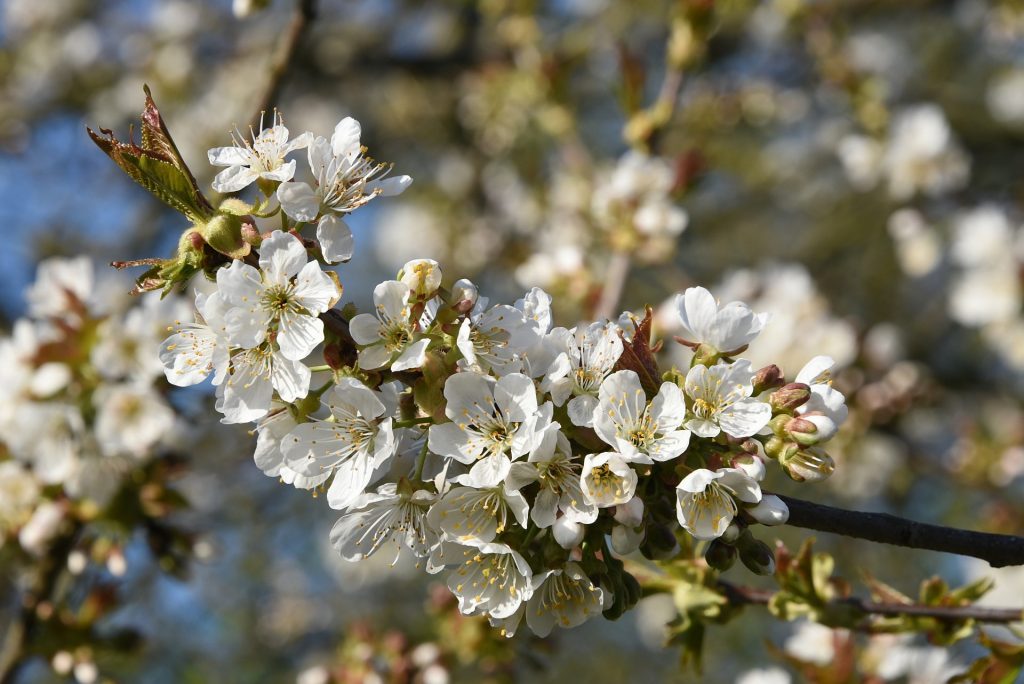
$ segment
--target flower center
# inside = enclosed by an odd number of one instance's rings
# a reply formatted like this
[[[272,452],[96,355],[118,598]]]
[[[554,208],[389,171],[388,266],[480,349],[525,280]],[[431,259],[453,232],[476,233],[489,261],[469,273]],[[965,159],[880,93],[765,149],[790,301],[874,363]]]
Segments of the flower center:
[[[702,398],[698,398],[694,400],[692,409],[694,413],[698,418],[706,420],[711,418],[714,414],[717,407],[713,404]]]

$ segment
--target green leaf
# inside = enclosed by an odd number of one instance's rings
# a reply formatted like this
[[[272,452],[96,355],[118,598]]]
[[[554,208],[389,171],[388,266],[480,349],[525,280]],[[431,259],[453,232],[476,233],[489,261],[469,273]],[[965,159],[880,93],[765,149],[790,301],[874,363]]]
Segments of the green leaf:
[[[185,163],[171,137],[152,99],[148,87],[143,87],[146,95],[145,107],[141,116],[142,146],[135,144],[130,130],[128,143],[118,140],[111,130],[101,128],[99,134],[87,127],[88,134],[101,150],[106,154],[130,177],[163,202],[183,214],[195,223],[206,222],[214,213],[213,208],[201,192],[193,175]]]

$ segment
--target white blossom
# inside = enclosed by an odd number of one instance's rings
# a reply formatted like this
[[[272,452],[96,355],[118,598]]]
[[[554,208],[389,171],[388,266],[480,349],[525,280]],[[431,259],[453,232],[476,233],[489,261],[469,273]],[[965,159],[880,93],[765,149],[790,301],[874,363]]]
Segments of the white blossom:
[[[96,438],[104,452],[109,455],[124,454],[139,459],[144,458],[175,426],[175,415],[169,404],[150,387],[127,384],[101,386],[94,395],[94,403],[96,407],[95,432]]]
[[[602,383],[612,372],[623,350],[623,346],[618,327],[611,323],[593,323],[583,328],[566,329],[557,328],[551,332],[552,344],[559,353],[543,380],[542,388],[550,393],[553,403],[560,407],[568,400],[568,414],[573,424],[585,427],[593,427],[594,411],[598,403],[598,393]]]
[[[401,281],[390,280],[377,284],[373,293],[376,315],[363,313],[352,318],[349,326],[353,339],[362,346],[358,353],[359,365],[365,369],[376,369],[390,364],[392,372],[420,368],[425,361],[427,348],[430,342],[428,338],[416,339],[416,327],[409,302],[411,294],[409,285]]]
[[[506,305],[497,305],[489,309],[468,316],[461,325],[457,334],[456,344],[463,357],[462,362],[468,370],[486,371],[491,370],[498,374],[518,373],[524,368],[520,355],[534,347],[540,341],[537,329],[527,322],[522,311]]]
[[[365,204],[377,196],[394,196],[404,191],[413,181],[408,175],[387,178],[391,165],[378,163],[366,156],[360,143],[361,126],[354,118],[347,117],[338,123],[330,141],[318,136],[308,144],[308,158],[315,182],[315,187],[304,182],[286,181],[277,189],[277,196],[285,213],[298,221],[312,222],[320,217],[317,226],[317,237],[326,260],[331,263],[350,260],[352,253],[352,233],[338,214],[348,213]]]
[[[450,490],[431,508],[428,519],[433,527],[442,531],[449,539],[460,542],[470,540],[485,542],[493,541],[497,535],[506,530],[513,519],[525,530],[528,524],[529,506],[525,498],[518,490],[507,487],[504,481],[512,465],[509,461],[503,461],[496,471],[472,472],[457,479],[458,483],[464,485]]]
[[[288,359],[278,350],[266,342],[259,346],[243,350],[232,357],[230,373],[226,380],[217,387],[217,410],[224,414],[223,423],[244,423],[258,420],[269,412],[275,391],[283,402],[291,403],[308,395],[311,372],[302,362]]]
[[[686,416],[686,409],[682,391],[673,383],[665,382],[649,405],[637,374],[629,369],[610,374],[600,386],[598,404],[594,412],[593,426],[599,437],[619,452],[624,460],[635,463],[648,463],[671,460],[684,452],[689,445],[690,431],[681,428]]]
[[[230,345],[228,341],[225,317],[228,307],[227,302],[218,291],[207,296],[201,293],[196,294],[196,322],[178,327],[175,333],[162,342],[159,349],[159,356],[168,382],[177,386],[190,386],[200,383],[213,372],[213,385],[220,385],[228,372],[230,361]]]
[[[342,378],[325,396],[324,401],[331,414],[332,420],[316,420],[298,425],[284,440],[282,448],[289,468],[303,476],[318,476],[325,472],[332,472],[334,477],[327,494],[328,502],[332,508],[343,509],[352,504],[373,480],[375,472],[383,466],[395,455],[396,446],[391,417],[383,417],[387,410],[376,394],[354,378]]]
[[[394,544],[396,548],[396,560],[403,547],[408,548],[418,557],[426,556],[438,542],[438,534],[427,521],[428,511],[437,496],[426,490],[400,491],[395,483],[381,485],[376,494],[363,494],[354,501],[346,513],[341,516],[332,528],[330,536],[331,543],[345,560],[357,561],[372,555],[386,544]]]
[[[573,454],[568,438],[558,429],[558,425],[553,423],[545,431],[539,444],[530,454],[526,462],[519,461],[512,463],[507,482],[510,489],[521,489],[536,481],[539,487],[530,514],[531,519],[539,528],[547,528],[554,524],[559,515],[576,523],[589,524],[596,520],[598,513],[597,507],[583,494],[580,479],[583,464]]]
[[[751,397],[753,390],[753,373],[748,360],[741,360],[731,364],[719,364],[709,367],[697,364],[688,372],[685,383],[685,390],[691,401],[691,412],[693,417],[686,421],[685,426],[700,437],[713,438],[723,431],[731,437],[739,438],[753,436],[768,424],[772,414],[771,406]]]
[[[738,512],[736,498],[745,503],[755,504],[761,501],[761,492],[758,483],[738,469],[723,469],[715,471],[699,468],[686,476],[677,486],[677,515],[680,525],[697,539],[708,540],[721,536]]]
[[[634,496],[638,479],[637,474],[619,454],[614,452],[585,455],[581,476],[581,489],[588,500],[598,507],[603,508],[624,504]]]
[[[295,160],[285,161],[285,157],[292,152],[307,147],[312,135],[305,133],[290,141],[288,129],[284,126],[279,113],[275,112],[271,127],[264,129],[261,116],[260,133],[250,130],[251,143],[236,129],[232,135],[234,145],[210,149],[208,153],[209,164],[226,168],[215,176],[212,184],[215,191],[221,193],[232,193],[243,189],[258,179],[281,182],[290,180],[294,176],[296,165]]]
[[[293,361],[304,360],[324,338],[323,323],[317,316],[333,305],[339,295],[337,285],[322,271],[317,261],[309,261],[303,244],[292,235],[276,230],[271,237],[263,241],[260,251],[259,270],[239,260],[234,260],[229,267],[217,271],[218,290],[230,306],[225,316],[229,341],[247,349],[259,346],[273,333],[282,355]]]
[[[799,371],[794,382],[807,384],[810,388],[811,395],[808,401],[797,409],[797,413],[805,418],[813,420],[813,415],[818,414],[826,416],[833,422],[836,427],[842,425],[848,414],[848,408],[845,403],[845,396],[832,386],[831,372],[835,365],[832,358],[825,356],[815,356]]]
[[[546,637],[556,625],[566,629],[578,626],[589,619],[600,614],[604,607],[606,596],[604,591],[593,584],[577,563],[569,562],[561,569],[548,570],[535,576],[533,595],[527,603],[525,614],[528,626],[537,636]]]
[[[497,380],[471,371],[451,375],[445,383],[446,415],[451,422],[433,425],[429,429],[429,448],[431,452],[467,464],[473,464],[472,475],[484,478],[483,473],[506,472],[505,463],[530,453],[541,441],[544,430],[550,422],[552,411],[550,403],[538,407],[535,387],[531,379],[519,373],[507,375]]]
[[[287,406],[277,405],[257,424],[257,442],[254,454],[254,462],[266,476],[278,478],[284,483],[292,485],[299,489],[309,490],[319,486],[329,478],[332,473],[328,470],[311,476],[301,475],[288,466],[282,447],[284,440],[298,425],[294,416]]]
[[[456,545],[448,542],[441,545],[442,551],[435,557],[443,560],[444,564],[458,566],[447,576],[447,587],[458,599],[460,611],[464,614],[485,613],[496,619],[506,618],[514,614],[533,594],[533,574],[528,563],[517,551],[503,543],[468,540]]]
[[[676,305],[681,327],[681,336],[690,343],[706,345],[721,353],[727,353],[742,349],[752,342],[761,331],[768,319],[767,313],[756,314],[741,302],[734,301],[720,307],[709,291],[701,287],[693,287],[676,296]]]

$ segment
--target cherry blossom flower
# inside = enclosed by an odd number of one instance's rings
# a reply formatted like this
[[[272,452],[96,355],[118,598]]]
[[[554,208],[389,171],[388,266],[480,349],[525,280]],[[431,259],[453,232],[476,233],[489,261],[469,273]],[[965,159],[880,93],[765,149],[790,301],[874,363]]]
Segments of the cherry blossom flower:
[[[633,498],[638,480],[637,474],[619,454],[614,452],[607,452],[599,454],[589,454],[585,456],[581,476],[581,489],[588,500],[598,507],[603,508],[624,504]]]
[[[512,464],[504,460],[496,471],[472,472],[456,479],[462,486],[451,489],[431,508],[428,519],[433,527],[442,531],[450,539],[456,541],[474,540],[484,542],[493,541],[497,535],[506,530],[512,518],[524,529],[528,524],[529,505],[521,492],[506,486],[505,480]]]
[[[331,307],[340,294],[334,281],[323,272],[316,261],[307,262],[307,254],[301,242],[292,235],[276,230],[271,237],[263,241],[260,251],[259,270],[237,259],[217,273],[218,290],[231,306],[225,315],[230,342],[247,349],[256,347],[265,341],[272,332],[284,358],[296,361],[306,358],[324,338],[322,322],[316,316]]]
[[[623,370],[609,375],[600,386],[598,404],[594,412],[593,426],[600,438],[618,451],[625,461],[635,463],[648,463],[673,459],[683,453],[689,445],[690,431],[681,428],[687,414],[682,392],[676,384],[664,382],[650,405],[635,371]]]
[[[307,396],[312,372],[301,362],[286,358],[281,352],[265,342],[259,346],[243,350],[232,357],[230,375],[217,388],[217,398],[216,409],[224,414],[223,423],[244,423],[258,420],[269,412],[275,390],[282,401],[290,403]]]
[[[523,313],[518,309],[505,305],[498,305],[482,311],[482,303],[478,302],[479,312],[467,317],[459,328],[456,343],[464,358],[460,363],[467,369],[482,372],[491,370],[500,375],[519,372],[524,370],[521,355],[535,346],[540,339],[536,328],[527,322]]]
[[[569,562],[561,569],[548,570],[535,576],[533,594],[526,606],[525,617],[530,628],[538,637],[546,637],[556,625],[567,629],[575,627],[600,614],[604,607],[606,597],[604,592],[593,584],[577,563]]]
[[[347,117],[338,123],[330,141],[318,136],[310,142],[308,148],[309,163],[315,179],[315,187],[303,182],[290,181],[282,184],[276,192],[285,214],[299,221],[311,222],[320,217],[317,227],[317,237],[326,260],[331,263],[351,259],[353,242],[351,231],[338,215],[350,212],[379,196],[392,196],[401,194],[413,181],[406,175],[386,178],[392,167],[388,164],[379,163],[365,156],[360,142],[361,126],[354,118]]]
[[[159,348],[159,358],[164,367],[166,378],[171,384],[184,387],[200,383],[213,372],[213,384],[219,386],[229,371],[230,355],[226,323],[224,318],[228,308],[227,302],[218,291],[210,295],[197,294],[195,304],[197,312],[195,323],[180,326],[176,332],[163,341]]]
[[[761,492],[758,483],[739,469],[723,469],[715,471],[699,468],[686,476],[677,487],[677,516],[680,525],[697,539],[708,540],[721,536],[738,512],[736,498],[745,503],[755,504],[761,501]]]
[[[458,565],[447,577],[448,588],[458,599],[460,612],[464,614],[485,613],[496,619],[506,618],[514,614],[533,594],[533,573],[523,556],[506,544],[466,540],[457,545],[448,542],[441,545],[442,551],[436,558],[443,558],[445,565]]]
[[[692,402],[691,411],[694,417],[686,421],[685,426],[699,437],[713,438],[723,431],[731,437],[740,438],[754,435],[766,426],[772,415],[772,410],[768,404],[752,398],[754,373],[751,369],[749,361],[744,359],[731,364],[720,364],[710,367],[699,365],[692,367],[686,376],[685,389]]]
[[[727,353],[742,349],[755,339],[766,323],[768,318],[767,314],[755,314],[742,302],[732,302],[720,307],[709,291],[702,287],[692,287],[676,297],[676,305],[681,327],[681,336],[691,343],[705,345],[718,352]]]
[[[550,393],[555,406],[562,406],[568,398],[568,413],[573,425],[592,427],[599,389],[604,381],[612,372],[623,350],[623,346],[618,326],[610,323],[593,323],[587,327],[568,330],[557,328],[551,333],[552,343],[559,353],[547,372],[541,387]]]
[[[416,326],[411,318],[412,312],[409,302],[411,294],[410,286],[401,281],[392,280],[378,284],[374,289],[374,299],[376,314],[357,314],[350,322],[350,332],[357,343],[364,346],[359,350],[358,356],[360,367],[370,370],[389,365],[392,372],[422,367],[426,357],[426,350],[430,343],[428,338],[416,339]]]
[[[354,378],[342,378],[325,396],[324,401],[331,414],[332,420],[317,420],[299,425],[284,439],[282,448],[289,468],[303,476],[317,476],[326,471],[335,474],[327,494],[328,502],[332,508],[343,509],[352,504],[373,480],[375,472],[387,463],[396,453],[396,442],[390,417],[385,416],[386,408],[376,393]]]
[[[375,494],[363,494],[354,501],[347,512],[340,517],[331,530],[330,541],[344,559],[351,561],[358,561],[371,556],[388,543],[397,546],[395,560],[403,547],[410,549],[417,557],[425,557],[438,543],[438,533],[427,523],[427,514],[437,495],[423,489],[408,491],[402,490],[393,482],[381,486]]]
[[[507,482],[510,489],[521,489],[536,481],[539,486],[530,515],[534,523],[542,529],[552,526],[560,514],[565,518],[577,523],[590,524],[597,518],[598,508],[583,494],[580,478],[582,463],[574,456],[568,439],[558,428],[558,424],[551,424],[544,432],[541,442],[530,454],[526,462],[519,461],[512,463]]]
[[[232,136],[234,145],[210,149],[208,153],[209,163],[214,166],[229,167],[217,174],[212,183],[214,190],[220,193],[232,193],[243,189],[258,179],[281,182],[290,180],[294,175],[297,163],[293,160],[285,162],[285,157],[292,152],[307,147],[312,135],[305,133],[290,141],[288,129],[284,126],[280,114],[275,111],[271,127],[264,129],[261,117],[259,134],[251,130],[252,143],[236,129]]]

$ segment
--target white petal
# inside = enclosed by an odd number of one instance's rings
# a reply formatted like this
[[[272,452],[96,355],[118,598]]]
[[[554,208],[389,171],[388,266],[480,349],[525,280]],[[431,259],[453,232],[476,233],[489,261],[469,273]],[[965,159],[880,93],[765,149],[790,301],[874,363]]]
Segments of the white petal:
[[[726,434],[736,438],[748,437],[755,434],[768,424],[771,419],[772,411],[769,405],[755,399],[746,399],[727,406],[720,414],[718,418],[719,425]]]
[[[352,232],[344,221],[335,214],[326,214],[319,222],[317,228],[317,239],[320,244],[322,254],[328,263],[334,263],[345,262],[351,259],[354,249],[354,240]]]
[[[272,375],[273,388],[277,391],[283,401],[291,403],[307,395],[311,377],[311,373],[308,367],[298,361],[289,360],[280,355],[275,354]]]
[[[677,457],[683,453],[688,447],[691,434],[688,430],[679,430],[667,433],[658,438],[656,442],[649,447],[648,454],[653,461],[666,461]]]
[[[285,312],[280,321],[280,330],[277,340],[281,353],[285,358],[296,361],[300,361],[306,358],[324,339],[324,326],[321,320],[313,316]]]
[[[299,272],[295,280],[295,288],[291,294],[295,302],[313,314],[318,314],[327,310],[337,299],[339,295],[337,287],[332,279],[322,271],[319,264],[315,261],[310,261]]]
[[[516,422],[524,422],[537,411],[536,390],[532,380],[523,374],[513,373],[500,378],[494,388],[494,395],[496,403],[508,420]]]
[[[211,165],[224,167],[235,166],[247,166],[253,161],[251,153],[242,148],[234,146],[220,147],[208,150],[208,160]]]
[[[577,426],[584,427],[592,427],[594,423],[594,415],[595,411],[598,407],[598,399],[587,394],[582,396],[574,397],[568,404],[568,415],[572,423]]]
[[[683,294],[677,295],[676,303],[679,316],[682,327],[681,336],[691,342],[705,342],[718,312],[718,307],[714,298],[708,290],[702,287],[694,287],[686,290]]]
[[[274,231],[270,238],[264,240],[261,245],[259,262],[261,269],[265,272],[267,279],[275,283],[282,283],[296,275],[307,264],[308,258],[304,246],[294,235],[280,231]]]
[[[292,160],[281,164],[275,169],[261,173],[261,177],[267,179],[281,182],[291,180],[294,176],[296,168],[296,161]]]
[[[337,510],[346,508],[352,504],[363,494],[372,474],[372,468],[367,458],[358,455],[346,460],[336,468],[333,481],[327,492],[327,500],[330,507]]]
[[[650,413],[651,417],[662,431],[674,430],[682,424],[686,415],[686,409],[684,397],[682,391],[676,384],[669,382],[664,382],[654,400],[651,402]]]
[[[720,484],[730,489],[736,496],[741,501],[745,503],[756,503],[760,502],[762,497],[759,485],[755,480],[741,470],[729,468],[721,471],[722,476],[719,480]]]
[[[412,183],[412,178],[406,174],[401,176],[392,177],[379,181],[372,182],[367,185],[367,192],[372,192],[376,189],[380,188],[380,196],[384,197],[397,196],[406,190]]]
[[[362,313],[353,317],[349,324],[349,331],[356,343],[362,345],[372,344],[381,342],[381,321],[375,316],[370,314]]]
[[[339,157],[351,158],[359,154],[360,150],[361,127],[359,122],[355,119],[351,117],[345,117],[336,126],[331,139],[331,145],[334,156]]]
[[[421,368],[426,359],[426,350],[431,341],[427,338],[416,341],[407,347],[391,366],[391,370],[396,372],[406,370]]]
[[[382,367],[388,364],[391,359],[392,355],[382,344],[374,344],[361,349],[358,353],[358,361],[360,367],[367,370],[371,370]]]
[[[289,181],[281,184],[278,188],[276,194],[283,211],[290,217],[299,221],[313,221],[320,211],[320,200],[312,188],[306,182],[293,182]]]
[[[248,186],[258,178],[259,174],[255,171],[248,167],[242,166],[232,166],[217,174],[212,183],[212,186],[216,192],[223,193],[229,193],[238,191]]]
[[[445,423],[430,426],[428,433],[428,450],[440,456],[453,458],[460,463],[469,464],[475,462],[479,455],[483,453],[484,444],[472,438],[455,423]]]

